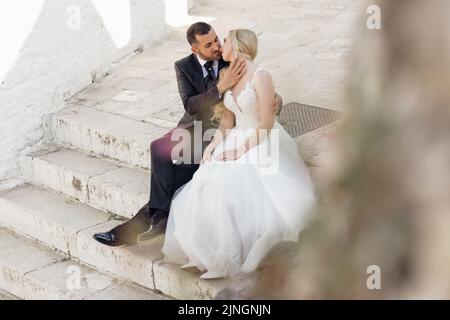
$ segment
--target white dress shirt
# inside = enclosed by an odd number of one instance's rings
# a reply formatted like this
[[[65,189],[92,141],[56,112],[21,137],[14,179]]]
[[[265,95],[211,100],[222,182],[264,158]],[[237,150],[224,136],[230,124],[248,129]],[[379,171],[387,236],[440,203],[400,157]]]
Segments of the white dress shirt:
[[[205,79],[208,75],[208,73],[204,65],[208,61],[203,59],[198,55],[196,55],[199,62],[202,67],[203,75]],[[213,64],[213,69],[216,80],[217,79],[218,71],[218,62],[216,59]]]
[[[203,75],[205,79],[208,75],[208,73],[205,66],[204,66],[207,61],[207,60],[202,59],[199,55],[196,55],[197,58],[199,62],[202,67]],[[217,60],[214,60],[213,66],[213,70],[216,80],[218,76],[218,66],[219,64]],[[222,98],[222,94],[219,93],[218,95],[220,99]]]

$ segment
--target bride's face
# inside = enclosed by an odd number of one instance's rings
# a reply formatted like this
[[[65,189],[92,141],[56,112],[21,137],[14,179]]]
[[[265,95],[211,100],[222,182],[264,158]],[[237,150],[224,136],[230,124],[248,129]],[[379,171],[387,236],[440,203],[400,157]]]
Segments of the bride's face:
[[[230,41],[228,37],[225,37],[224,40],[223,44],[221,48],[222,56],[223,60],[230,62],[234,60],[235,56],[235,53]]]

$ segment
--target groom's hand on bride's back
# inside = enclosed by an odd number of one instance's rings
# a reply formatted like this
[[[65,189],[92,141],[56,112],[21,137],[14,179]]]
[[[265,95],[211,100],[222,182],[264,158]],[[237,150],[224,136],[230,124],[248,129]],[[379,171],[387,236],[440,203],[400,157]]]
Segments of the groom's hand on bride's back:
[[[270,111],[274,113],[278,114],[282,106],[283,102],[283,101],[280,95],[276,93],[274,99],[271,104],[271,108]]]
[[[229,66],[220,79],[217,85],[218,90],[221,95],[228,89],[234,86],[242,77],[247,72],[246,67],[245,60],[239,56],[238,58],[231,62],[230,66]]]

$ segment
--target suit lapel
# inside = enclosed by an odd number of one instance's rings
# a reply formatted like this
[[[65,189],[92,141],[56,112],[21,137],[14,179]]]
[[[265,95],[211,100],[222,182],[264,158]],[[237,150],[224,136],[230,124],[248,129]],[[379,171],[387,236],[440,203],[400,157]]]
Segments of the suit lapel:
[[[204,92],[206,88],[204,80],[202,67],[199,62],[195,55],[196,54],[191,54],[191,57],[190,62],[191,60],[192,80],[194,85],[199,92]]]

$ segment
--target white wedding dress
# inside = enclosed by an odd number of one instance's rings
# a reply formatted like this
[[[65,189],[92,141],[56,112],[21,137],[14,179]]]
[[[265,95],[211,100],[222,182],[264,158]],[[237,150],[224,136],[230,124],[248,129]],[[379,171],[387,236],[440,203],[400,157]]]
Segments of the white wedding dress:
[[[189,267],[196,267],[204,273],[200,278],[216,278],[251,272],[255,270],[269,250],[277,243],[284,240],[297,241],[299,233],[305,226],[316,203],[315,189],[308,170],[300,156],[294,140],[276,120],[274,126],[267,139],[235,161],[219,161],[214,159],[201,165],[190,181],[176,191],[173,197],[162,251],[166,261]],[[235,113],[236,125],[221,144],[217,146],[212,155],[215,158],[225,150],[235,149],[243,143],[255,130],[258,114],[257,95],[253,86],[255,75],[238,96],[236,104],[230,90],[226,92],[224,98],[224,105]],[[267,152],[273,149],[273,153]]]

